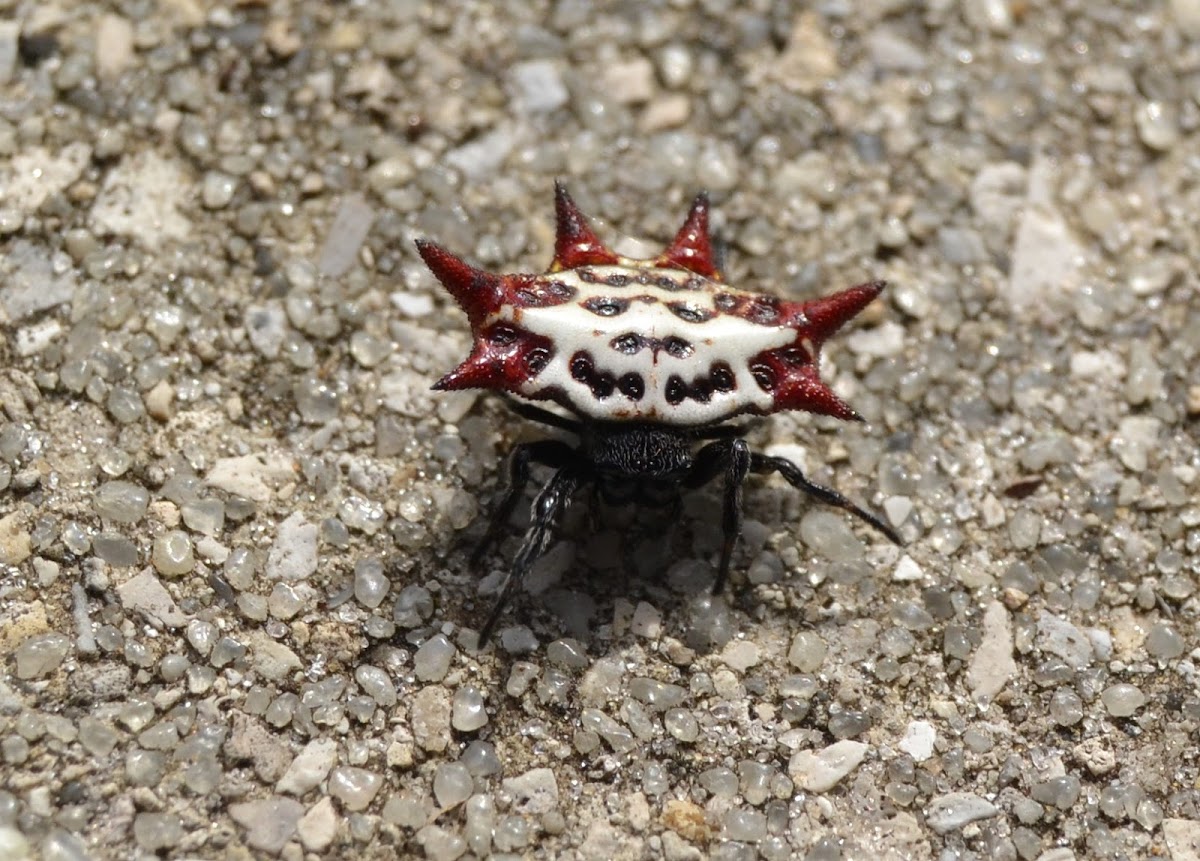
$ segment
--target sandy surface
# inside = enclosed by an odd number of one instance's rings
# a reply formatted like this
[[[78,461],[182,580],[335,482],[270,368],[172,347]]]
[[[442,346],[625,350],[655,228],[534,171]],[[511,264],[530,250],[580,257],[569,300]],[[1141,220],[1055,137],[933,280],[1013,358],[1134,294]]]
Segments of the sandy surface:
[[[136,1],[117,5],[6,3],[0,41],[0,859],[204,858],[967,859],[1200,858],[1196,590],[1200,561],[1200,308],[1194,262],[1200,255],[1200,3],[824,2],[804,12],[784,3],[488,4]],[[522,511],[483,573],[466,565],[512,444],[546,435],[490,398],[428,391],[468,350],[467,320],[419,262],[411,240],[425,235],[492,271],[541,271],[551,258],[553,179],[564,179],[605,238],[627,255],[657,254],[699,189],[710,191],[730,282],[799,300],[879,277],[889,290],[826,350],[825,374],[867,423],[778,415],[750,434],[754,448],[794,458],[814,477],[881,511],[907,539],[903,549],[772,479],[749,483],[745,532],[727,600],[705,603],[720,539],[717,490],[691,494],[668,541],[646,519],[579,505],[484,652],[476,632],[528,516]]]

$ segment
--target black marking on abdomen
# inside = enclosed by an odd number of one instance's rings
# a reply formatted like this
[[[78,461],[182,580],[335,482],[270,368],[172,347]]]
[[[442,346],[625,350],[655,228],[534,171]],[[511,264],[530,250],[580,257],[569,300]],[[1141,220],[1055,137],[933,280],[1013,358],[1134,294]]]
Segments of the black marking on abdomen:
[[[613,317],[623,313],[629,308],[630,299],[618,299],[610,297],[591,297],[581,304],[583,308],[601,317]]]
[[[706,322],[715,316],[712,312],[688,303],[680,302],[672,302],[667,304],[668,309],[678,317],[686,322],[695,323],[701,323]]]
[[[645,385],[642,376],[636,373],[631,372],[623,375],[618,381],[617,386],[621,393],[635,401],[641,400],[645,392]]]
[[[773,368],[762,362],[751,365],[750,370],[759,386],[767,393],[772,393],[777,385],[777,377]]]
[[[639,334],[630,332],[618,336],[609,341],[609,346],[615,351],[625,355],[635,355],[642,350],[648,348],[654,351],[656,356],[659,351],[665,352],[673,358],[682,359],[690,357],[694,352],[694,346],[685,339],[675,336],[669,336],[665,338],[649,338]]]
[[[602,400],[611,395],[617,385],[614,376],[608,372],[597,372],[594,362],[590,354],[585,351],[579,351],[572,356],[568,366],[572,378],[578,382],[588,386],[597,399]]]
[[[718,362],[711,367],[709,377],[715,390],[719,392],[730,392],[737,389],[736,377],[728,364],[723,362]]]
[[[681,377],[677,375],[671,375],[667,381],[665,391],[665,397],[668,403],[673,406],[681,403],[688,396],[688,387]]]

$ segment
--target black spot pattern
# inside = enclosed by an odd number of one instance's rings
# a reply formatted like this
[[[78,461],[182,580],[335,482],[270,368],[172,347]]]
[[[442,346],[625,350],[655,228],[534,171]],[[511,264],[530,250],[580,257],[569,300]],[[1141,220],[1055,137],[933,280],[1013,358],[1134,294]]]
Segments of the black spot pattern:
[[[616,387],[616,381],[613,375],[607,372],[597,373],[592,357],[583,350],[573,355],[569,364],[569,369],[573,379],[588,386],[596,398],[602,400],[611,395]]]
[[[673,336],[669,336],[661,341],[661,348],[673,357],[681,359],[689,357],[694,351],[693,345],[684,339]]]
[[[610,343],[610,347],[616,351],[625,355],[634,355],[646,346],[646,339],[639,335],[634,333],[627,333],[614,338]]]
[[[584,352],[580,352],[572,356],[569,367],[570,372],[573,379],[579,382],[586,383],[590,380],[594,372],[594,365],[590,355]]]
[[[695,323],[703,323],[710,319],[714,316],[711,312],[687,303],[679,302],[671,302],[667,306],[677,317],[686,322]]]
[[[630,372],[623,375],[618,381],[617,386],[621,393],[635,401],[641,400],[645,392],[645,385],[643,379],[639,374]]]
[[[736,377],[728,364],[724,362],[717,362],[712,365],[707,376],[697,377],[689,386],[681,377],[674,375],[668,379],[665,394],[667,402],[672,405],[677,405],[687,398],[702,404],[708,404],[715,393],[727,393],[737,389]]]
[[[515,298],[522,307],[542,307],[560,304],[572,298],[576,292],[574,288],[564,282],[555,280],[551,281],[539,280],[519,289],[515,293]]]
[[[677,375],[672,375],[667,382],[665,392],[665,396],[669,405],[677,405],[683,401],[687,396],[688,392],[688,388],[682,378]]]
[[[492,327],[487,334],[488,340],[493,344],[499,346],[508,346],[515,342],[518,337],[516,329],[504,324],[499,324]]]
[[[582,306],[590,312],[602,317],[613,317],[624,313],[628,308],[630,303],[628,299],[617,299],[609,297],[593,297],[586,300]]]
[[[694,346],[686,340],[675,336],[670,336],[664,339],[648,338],[636,333],[625,333],[611,340],[608,345],[614,350],[625,355],[634,355],[644,349],[649,348],[656,352],[663,351],[674,358],[683,359],[690,357],[694,352]]]
[[[532,350],[526,355],[525,360],[526,368],[530,376],[535,376],[541,372],[547,365],[552,355],[550,350],[538,347]]]
[[[755,298],[749,305],[745,311],[746,319],[757,324],[766,325],[776,322],[779,317],[779,301],[773,297],[760,296]]]
[[[732,370],[729,365],[723,362],[720,362],[713,365],[710,371],[710,379],[715,390],[719,392],[729,392],[736,390],[736,378]]]
[[[755,363],[750,369],[756,381],[763,390],[767,392],[772,392],[775,388],[777,384],[777,378],[774,370],[768,365],[761,363]]]

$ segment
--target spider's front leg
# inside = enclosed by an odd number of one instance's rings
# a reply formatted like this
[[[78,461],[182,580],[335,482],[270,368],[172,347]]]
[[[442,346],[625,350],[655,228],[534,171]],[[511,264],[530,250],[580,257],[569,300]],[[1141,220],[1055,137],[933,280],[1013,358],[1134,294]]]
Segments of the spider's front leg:
[[[523,495],[529,481],[531,464],[535,463],[560,469],[577,458],[575,450],[567,443],[557,440],[542,440],[514,446],[509,463],[509,483],[503,495],[493,511],[486,531],[473,552],[470,561],[471,569],[477,569],[488,551],[506,526],[518,502]]]
[[[721,592],[727,579],[733,551],[741,531],[742,517],[742,485],[751,467],[752,458],[748,445],[744,439],[737,438],[729,440],[720,440],[705,446],[698,452],[690,474],[684,484],[690,488],[701,487],[724,470],[725,480],[722,523],[723,541],[717,577],[712,589],[713,595]]]
[[[830,505],[838,507],[856,516],[883,534],[896,545],[903,546],[903,540],[897,532],[876,515],[862,508],[832,488],[814,483],[807,478],[796,464],[782,457],[773,457],[760,454],[752,454],[750,462],[750,470],[758,474],[777,472],[792,486]]]
[[[570,503],[571,497],[580,482],[581,474],[577,466],[567,465],[558,470],[547,485],[539,492],[532,505],[532,523],[516,556],[496,602],[480,633],[479,647],[486,645],[502,612],[516,590],[521,584],[536,560],[544,554],[550,545],[557,522]]]

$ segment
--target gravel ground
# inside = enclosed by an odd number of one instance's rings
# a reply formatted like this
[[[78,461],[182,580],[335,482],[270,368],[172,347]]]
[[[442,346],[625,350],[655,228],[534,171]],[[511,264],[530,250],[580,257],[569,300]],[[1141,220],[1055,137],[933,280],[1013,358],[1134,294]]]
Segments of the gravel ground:
[[[0,859],[230,858],[945,859],[1200,858],[1196,583],[1200,570],[1200,304],[1192,261],[1200,257],[1200,4],[885,0],[793,4],[712,0],[627,4],[237,2],[208,8],[198,0],[98,4],[9,0],[0,27],[0,572]],[[826,375],[869,421],[855,427],[793,414],[765,421],[750,441],[882,511],[907,539],[902,549],[773,479],[753,481],[728,600],[709,601],[721,501],[713,489],[690,496],[669,542],[618,513],[579,506],[485,651],[475,635],[520,533],[521,514],[482,578],[466,564],[510,445],[542,434],[490,398],[428,391],[468,350],[467,321],[416,258],[412,239],[426,235],[493,271],[541,271],[551,257],[553,178],[563,178],[606,238],[627,254],[652,255],[676,230],[695,191],[710,190],[731,282],[802,299],[877,277],[891,288],[827,350]],[[635,572],[622,565],[620,542],[635,542]]]

